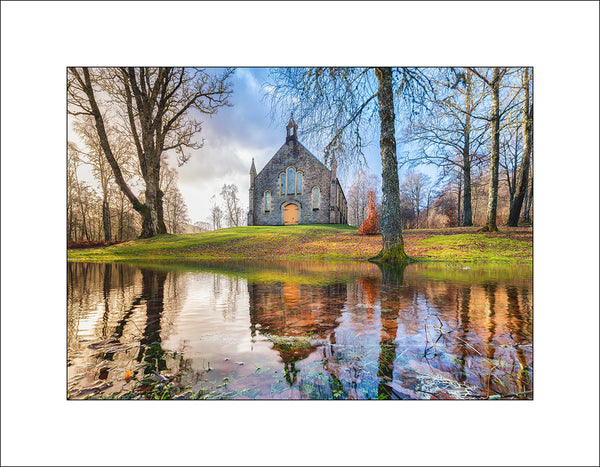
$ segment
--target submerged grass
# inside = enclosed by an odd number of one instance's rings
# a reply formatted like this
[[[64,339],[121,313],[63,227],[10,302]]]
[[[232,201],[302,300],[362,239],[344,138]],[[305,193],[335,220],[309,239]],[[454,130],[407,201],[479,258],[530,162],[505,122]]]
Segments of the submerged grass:
[[[356,227],[340,225],[299,225],[295,226],[251,226],[230,228],[194,234],[162,235],[148,239],[141,239],[102,248],[68,250],[68,261],[112,262],[125,261],[147,261],[164,260],[176,262],[232,259],[237,260],[275,259],[282,260],[353,260],[364,261],[376,255],[381,250],[381,235],[367,236],[358,235]],[[500,233],[479,233],[476,228],[413,230],[404,231],[406,253],[413,259],[431,261],[532,263],[532,228],[504,228]]]

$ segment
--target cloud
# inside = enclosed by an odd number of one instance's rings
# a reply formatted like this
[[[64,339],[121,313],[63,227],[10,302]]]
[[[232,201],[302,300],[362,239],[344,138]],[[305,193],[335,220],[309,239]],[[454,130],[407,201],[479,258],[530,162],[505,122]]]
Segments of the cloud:
[[[273,125],[271,121],[268,106],[263,99],[263,83],[268,69],[237,69],[232,81],[234,92],[231,99],[232,106],[222,109],[214,116],[199,116],[203,123],[203,129],[200,137],[204,139],[204,147],[193,152],[190,161],[179,169],[179,187],[188,207],[190,217],[194,220],[203,220],[209,215],[210,197],[215,194],[221,203],[219,193],[223,183],[235,183],[238,187],[242,203],[246,208],[248,204],[249,173],[253,157],[258,171],[263,167],[285,141],[285,122]]]
[[[253,93],[257,93],[261,91],[261,85],[249,69],[240,68],[236,70],[236,74],[238,78],[238,82],[245,84],[247,91]]]

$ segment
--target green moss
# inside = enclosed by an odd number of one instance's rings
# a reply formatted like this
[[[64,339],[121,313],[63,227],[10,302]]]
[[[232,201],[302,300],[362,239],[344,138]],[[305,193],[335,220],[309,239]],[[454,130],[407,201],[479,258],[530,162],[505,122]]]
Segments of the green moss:
[[[406,253],[402,244],[393,248],[391,248],[385,251],[381,251],[379,254],[374,257],[368,260],[377,263],[392,265],[404,265],[408,264],[413,261]]]

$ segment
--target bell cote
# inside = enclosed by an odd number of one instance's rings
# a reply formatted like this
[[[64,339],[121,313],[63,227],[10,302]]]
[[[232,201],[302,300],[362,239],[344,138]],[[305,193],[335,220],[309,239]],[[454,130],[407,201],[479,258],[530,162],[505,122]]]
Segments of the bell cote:
[[[286,144],[291,144],[295,142],[297,142],[297,125],[294,120],[293,117],[293,113],[291,113],[290,119],[286,127]]]

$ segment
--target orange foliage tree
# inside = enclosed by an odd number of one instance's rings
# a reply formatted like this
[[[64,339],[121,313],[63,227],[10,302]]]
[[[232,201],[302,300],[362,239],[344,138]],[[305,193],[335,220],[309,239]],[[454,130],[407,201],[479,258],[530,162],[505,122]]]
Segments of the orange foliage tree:
[[[363,221],[358,230],[358,233],[362,235],[373,235],[378,233],[379,229],[379,217],[376,211],[375,198],[375,193],[371,190],[367,194],[368,198],[368,202],[367,209],[368,214],[365,220]]]

